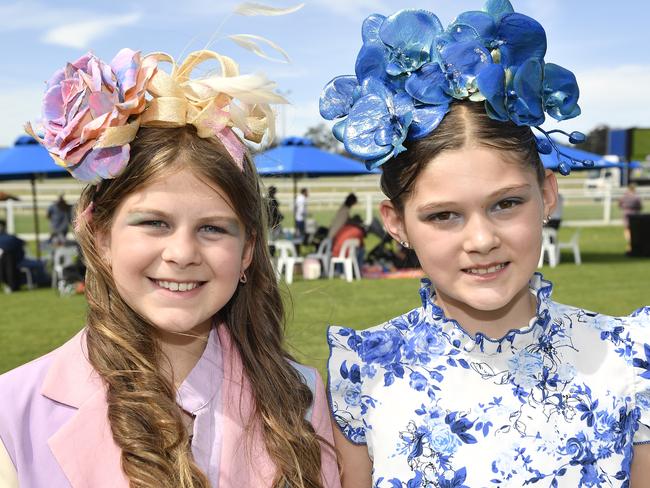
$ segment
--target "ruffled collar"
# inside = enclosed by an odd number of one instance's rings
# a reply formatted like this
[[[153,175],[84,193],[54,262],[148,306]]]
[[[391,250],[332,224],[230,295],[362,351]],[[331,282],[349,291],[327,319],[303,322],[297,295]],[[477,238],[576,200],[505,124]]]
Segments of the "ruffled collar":
[[[478,351],[487,354],[496,354],[507,351],[511,351],[513,348],[520,349],[531,342],[546,329],[552,317],[553,303],[550,297],[553,285],[550,281],[544,279],[540,273],[535,273],[529,283],[529,289],[537,298],[536,312],[527,325],[518,329],[511,329],[500,338],[492,338],[479,331],[475,336],[466,331],[456,320],[447,318],[442,308],[435,304],[436,293],[432,282],[426,278],[421,280],[420,294],[423,308],[432,321],[439,324],[453,346],[467,352]]]

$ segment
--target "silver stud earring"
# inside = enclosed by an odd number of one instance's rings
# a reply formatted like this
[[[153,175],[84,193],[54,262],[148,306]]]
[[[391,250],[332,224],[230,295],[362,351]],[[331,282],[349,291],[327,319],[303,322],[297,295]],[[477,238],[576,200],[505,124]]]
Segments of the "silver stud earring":
[[[543,226],[549,225],[547,224],[549,223],[551,218],[550,219],[550,215],[547,215],[544,219],[543,217],[543,222],[542,220]]]
[[[410,245],[408,241],[401,240],[399,242],[401,246],[407,249],[410,249]]]

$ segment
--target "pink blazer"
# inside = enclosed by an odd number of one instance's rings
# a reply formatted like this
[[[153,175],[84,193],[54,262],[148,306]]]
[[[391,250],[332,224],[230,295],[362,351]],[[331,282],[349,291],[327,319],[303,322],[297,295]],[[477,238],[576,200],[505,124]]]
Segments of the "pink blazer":
[[[114,442],[108,421],[104,385],[86,358],[85,349],[85,337],[82,331],[57,350],[0,377],[0,436],[16,469],[21,488],[39,487],[106,488],[128,488],[128,482],[121,468],[121,451]],[[266,451],[259,428],[253,430],[252,435],[244,444],[246,420],[251,415],[252,395],[249,383],[243,375],[242,363],[226,328],[222,326],[217,329],[222,351],[224,374],[221,395],[223,422],[219,488],[270,487],[274,477],[275,467]],[[319,435],[333,443],[330,419],[323,383],[316,371],[315,399],[310,420]],[[324,448],[322,456],[323,483],[326,488],[341,488],[335,456],[329,448]]]

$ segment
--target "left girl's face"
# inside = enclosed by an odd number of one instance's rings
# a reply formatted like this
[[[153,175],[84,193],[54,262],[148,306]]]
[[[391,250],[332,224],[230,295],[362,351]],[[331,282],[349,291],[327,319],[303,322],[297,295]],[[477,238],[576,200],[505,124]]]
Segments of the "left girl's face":
[[[417,178],[411,195],[405,202],[403,218],[397,214],[389,203],[383,203],[382,212],[389,231],[396,237],[409,242],[416,253],[424,270],[434,283],[440,304],[448,310],[458,309],[462,314],[477,315],[487,318],[492,314],[497,317],[505,311],[517,308],[515,301],[530,301],[527,291],[528,283],[537,265],[540,254],[542,219],[552,211],[556,200],[557,184],[553,174],[549,172],[541,189],[533,171],[504,158],[504,153],[493,149],[473,147],[444,152],[432,160]]]
[[[131,308],[157,327],[161,332],[205,334],[209,331],[213,317],[232,297],[237,287],[241,274],[250,264],[253,246],[247,243],[244,228],[222,191],[217,191],[200,180],[190,170],[182,170],[158,180],[130,195],[122,202],[115,213],[109,235],[102,244],[105,258],[109,261],[118,292]]]

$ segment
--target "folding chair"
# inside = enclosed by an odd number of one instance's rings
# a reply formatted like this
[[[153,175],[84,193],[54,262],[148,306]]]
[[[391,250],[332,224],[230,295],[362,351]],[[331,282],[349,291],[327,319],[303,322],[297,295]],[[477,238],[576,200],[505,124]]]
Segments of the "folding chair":
[[[324,238],[320,243],[316,253],[307,254],[307,258],[314,258],[319,260],[321,264],[322,275],[324,276],[326,270],[329,270],[329,265],[331,257],[332,249],[332,238]]]
[[[544,263],[544,258],[546,254],[550,267],[556,267],[559,261],[559,253],[557,235],[557,230],[545,227],[542,230],[542,244],[538,266],[538,267],[542,267]]]
[[[298,256],[295,246],[292,241],[284,240],[275,241],[275,247],[277,258],[276,272],[278,279],[281,279],[284,272],[286,284],[291,284],[293,280],[294,266],[299,263],[303,263],[304,258]]]
[[[338,256],[330,258],[328,277],[332,280],[334,273],[337,263],[343,265],[343,271],[346,281],[351,282],[355,279],[361,279],[361,277],[357,257],[357,250],[360,244],[359,239],[348,239],[344,241]]]
[[[73,264],[78,255],[78,251],[77,247],[69,246],[55,248],[52,263],[52,288],[57,288],[61,292],[60,285],[65,284],[63,278],[63,269]]]

